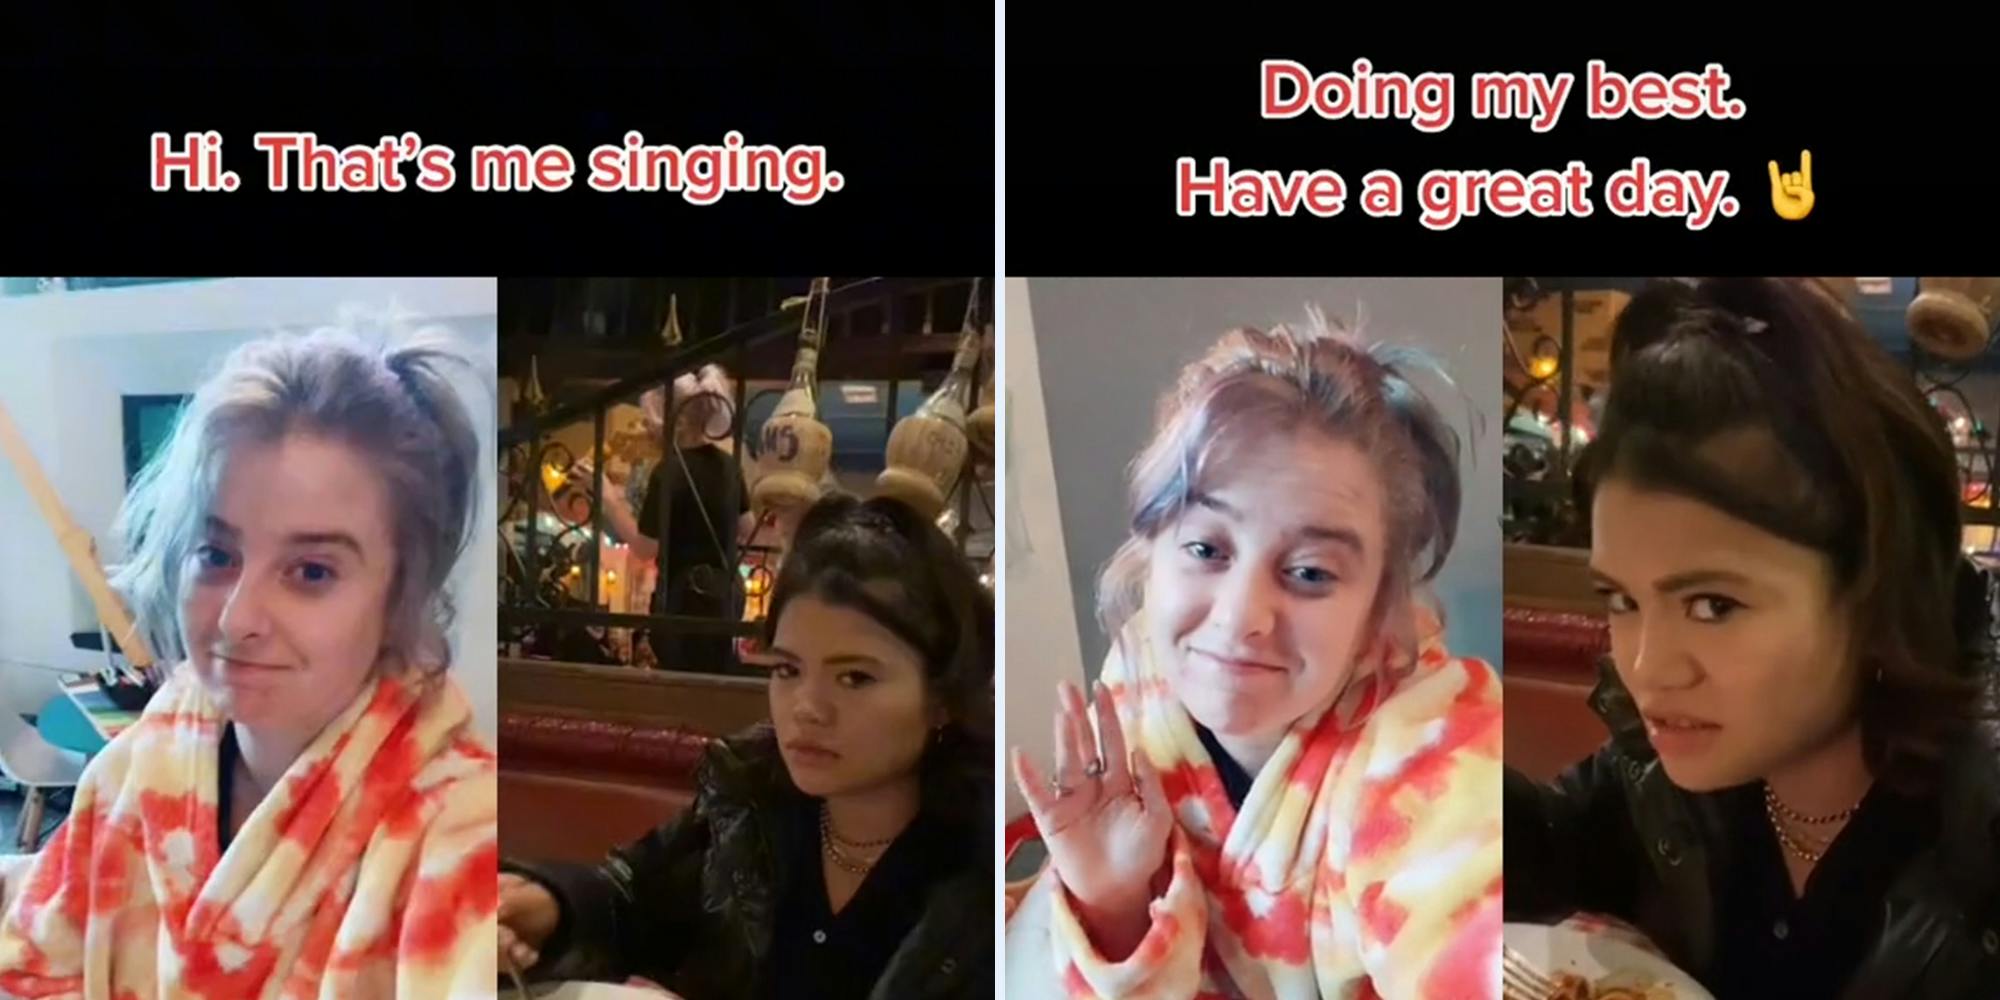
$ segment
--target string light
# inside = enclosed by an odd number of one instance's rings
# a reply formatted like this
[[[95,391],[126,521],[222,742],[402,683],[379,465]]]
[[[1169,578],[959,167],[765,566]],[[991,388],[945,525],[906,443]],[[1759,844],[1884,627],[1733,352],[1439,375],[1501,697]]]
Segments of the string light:
[[[1551,338],[1545,336],[1537,339],[1532,350],[1532,357],[1528,363],[1529,374],[1537,380],[1545,380],[1554,375],[1559,369],[1559,345]]]

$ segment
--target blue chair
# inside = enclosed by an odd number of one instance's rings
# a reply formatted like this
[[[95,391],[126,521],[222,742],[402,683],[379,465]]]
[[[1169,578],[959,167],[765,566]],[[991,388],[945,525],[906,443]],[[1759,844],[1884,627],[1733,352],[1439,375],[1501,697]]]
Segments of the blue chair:
[[[43,705],[37,719],[37,728],[43,738],[56,747],[93,757],[108,744],[81,709],[67,695],[59,694]]]

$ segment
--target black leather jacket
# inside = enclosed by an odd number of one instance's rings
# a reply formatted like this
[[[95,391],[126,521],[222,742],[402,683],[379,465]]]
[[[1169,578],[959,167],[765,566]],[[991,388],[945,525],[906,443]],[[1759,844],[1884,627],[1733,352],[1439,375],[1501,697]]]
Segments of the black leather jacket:
[[[1550,921],[1581,909],[1612,913],[1639,926],[1678,966],[1700,975],[1716,956],[1714,872],[1728,871],[1732,845],[1723,813],[1713,797],[1681,791],[1670,782],[1651,747],[1632,701],[1607,666],[1590,701],[1613,735],[1602,749],[1546,786],[1510,770],[1505,777],[1505,909],[1509,920]],[[1938,792],[1942,825],[1937,843],[1904,866],[1888,894],[1883,930],[1862,959],[1843,996],[1857,1000],[1895,997],[1946,1000],[2000,997],[2000,766],[2000,753],[1989,733],[1965,739],[1948,759]],[[1616,912],[1597,901],[1614,898],[1637,901],[1636,912]]]
[[[697,799],[686,813],[593,866],[507,862],[501,868],[539,880],[556,895],[563,909],[562,924],[532,971],[534,979],[619,979],[641,975],[694,1000],[764,996],[773,933],[793,859],[802,856],[793,825],[779,820],[787,798],[801,795],[790,782],[768,728],[718,744],[705,757],[697,773]],[[954,998],[992,995],[994,876],[990,865],[973,864],[952,879],[932,886],[922,918],[902,943],[870,992],[876,998]]]

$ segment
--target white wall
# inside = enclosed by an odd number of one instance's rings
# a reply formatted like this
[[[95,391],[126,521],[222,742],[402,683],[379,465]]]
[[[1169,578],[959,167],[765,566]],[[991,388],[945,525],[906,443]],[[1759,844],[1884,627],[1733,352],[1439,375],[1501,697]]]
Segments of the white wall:
[[[455,633],[455,674],[468,691],[487,735],[497,732],[494,638],[496,631],[496,544],[492,527],[495,449],[496,281],[484,279],[237,279],[0,298],[0,401],[13,417],[73,518],[96,538],[108,562],[119,553],[110,532],[124,489],[122,395],[190,393],[236,344],[282,329],[309,328],[338,322],[343,306],[382,310],[394,304],[415,322],[448,326],[463,340],[482,369],[477,383],[459,387],[479,427],[482,449],[480,528],[454,579],[459,616]],[[68,633],[94,627],[95,614],[31,499],[10,467],[0,467],[0,521],[11,528],[0,537],[0,707],[30,712],[53,693],[58,672],[91,668],[97,656],[71,647]]]
[[[1003,388],[1004,504],[1005,715],[1007,745],[1020,747],[1036,760],[1045,763],[1053,758],[1052,723],[1056,709],[1056,684],[1065,677],[1083,684],[1085,675],[1070,582],[1070,564],[1063,536],[1059,499],[1044,406],[1035,330],[1025,278],[1009,278],[1005,285]],[[1014,817],[1027,810],[1008,769],[1001,772],[1006,791],[1006,816]]]

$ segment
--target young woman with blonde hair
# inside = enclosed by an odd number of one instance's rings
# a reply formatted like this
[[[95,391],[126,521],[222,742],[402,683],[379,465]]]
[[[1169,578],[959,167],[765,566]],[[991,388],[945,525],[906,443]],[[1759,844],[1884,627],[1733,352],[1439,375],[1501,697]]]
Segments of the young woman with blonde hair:
[[[335,330],[245,344],[193,396],[169,442],[133,485],[120,519],[128,556],[111,578],[162,657],[177,664],[140,717],[87,766],[66,822],[14,882],[0,927],[0,991],[10,995],[233,998],[252,996],[432,997],[491,991],[497,853],[494,752],[475,730],[469,702],[449,672],[450,578],[476,522],[480,446],[472,417],[447,376],[463,360],[449,341],[420,336],[386,348]]]
[[[1100,619],[1116,642],[1091,699],[1064,683],[1051,769],[1015,753],[1016,775],[1051,859],[1009,914],[1007,983],[1013,996],[1186,997],[1198,995],[1484,997],[1497,995],[1500,909],[1499,683],[1487,664],[1450,655],[1423,589],[1445,563],[1456,536],[1460,504],[1457,437],[1407,375],[1414,356],[1362,345],[1344,332],[1283,330],[1230,332],[1163,397],[1155,436],[1131,467],[1131,535],[1100,577]]]

